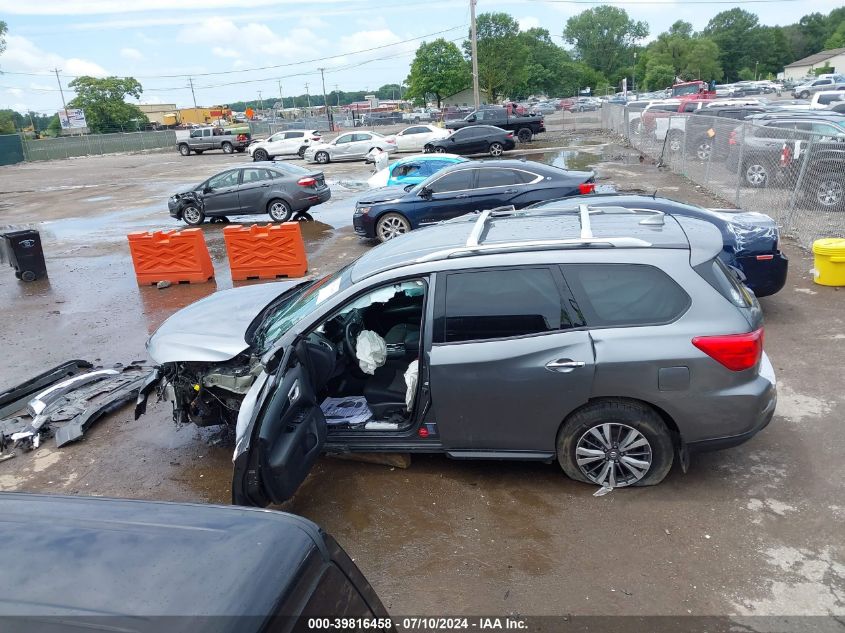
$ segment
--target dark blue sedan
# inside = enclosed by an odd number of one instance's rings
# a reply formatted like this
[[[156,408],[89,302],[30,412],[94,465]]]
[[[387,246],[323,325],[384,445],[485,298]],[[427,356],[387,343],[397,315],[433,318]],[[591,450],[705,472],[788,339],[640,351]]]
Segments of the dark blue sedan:
[[[604,207],[608,206],[657,211],[672,215],[697,218],[711,223],[721,231],[724,245],[721,258],[725,263],[741,271],[745,278],[745,284],[759,297],[773,295],[782,289],[787,278],[788,258],[779,249],[779,233],[777,225],[772,218],[764,214],[733,209],[708,209],[660,197],[628,194],[589,195],[544,201],[531,206],[532,210],[547,210],[552,211],[584,202],[591,206]]]
[[[406,188],[401,186],[376,189],[361,196],[356,205],[353,222],[357,234],[383,242],[422,226],[453,218],[471,212],[511,205],[519,209],[541,201],[589,192],[594,189],[594,173],[587,171],[572,171],[527,160],[489,160],[460,163],[443,169],[416,186]]]

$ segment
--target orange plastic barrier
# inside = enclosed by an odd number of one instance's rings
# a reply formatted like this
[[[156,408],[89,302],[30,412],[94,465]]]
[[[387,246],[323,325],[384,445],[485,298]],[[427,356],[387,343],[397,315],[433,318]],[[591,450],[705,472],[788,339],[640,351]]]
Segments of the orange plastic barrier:
[[[307,260],[299,223],[294,222],[279,224],[243,226],[239,225],[227,226],[223,231],[233,280],[260,279],[273,279],[279,277],[301,277],[307,273]]]
[[[137,279],[140,284],[154,284],[165,279],[171,283],[184,282],[206,282],[214,277],[214,270],[202,230],[196,228],[180,231],[133,232],[127,235],[128,241]]]

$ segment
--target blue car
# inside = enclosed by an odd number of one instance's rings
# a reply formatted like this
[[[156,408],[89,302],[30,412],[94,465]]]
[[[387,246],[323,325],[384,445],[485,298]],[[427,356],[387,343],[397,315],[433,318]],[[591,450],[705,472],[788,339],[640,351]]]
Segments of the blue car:
[[[401,185],[405,186],[418,184],[445,167],[469,160],[461,156],[450,154],[420,154],[402,158],[372,176],[368,181],[370,188]]]
[[[546,200],[528,207],[533,211],[566,209],[583,202],[593,207],[621,207],[632,210],[660,211],[669,215],[697,218],[711,223],[721,232],[724,246],[720,258],[725,263],[741,271],[745,278],[744,283],[759,297],[770,296],[781,290],[785,284],[788,270],[788,257],[779,250],[779,231],[774,219],[764,214],[733,209],[708,209],[660,197],[620,193],[616,194],[597,194]]]

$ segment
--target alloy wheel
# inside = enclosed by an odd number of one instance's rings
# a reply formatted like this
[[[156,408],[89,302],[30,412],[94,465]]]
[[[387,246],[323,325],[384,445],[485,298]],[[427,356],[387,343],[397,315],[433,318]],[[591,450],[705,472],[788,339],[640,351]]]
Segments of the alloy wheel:
[[[281,201],[275,201],[270,206],[268,212],[272,219],[279,222],[286,222],[291,217],[291,210]]]
[[[696,152],[697,157],[701,160],[705,161],[709,159],[712,151],[712,145],[708,142],[703,142],[698,145]]]
[[[845,196],[845,189],[840,181],[832,179],[825,179],[819,183],[816,192],[817,201],[822,205],[826,207],[830,207],[835,206],[841,202]]]
[[[498,143],[492,143],[489,148],[489,152],[491,156],[497,157],[502,155],[504,150],[502,145]]]
[[[392,215],[384,218],[379,222],[378,229],[379,236],[382,242],[385,242],[408,232],[409,228],[406,222],[402,218]]]
[[[594,483],[611,488],[629,486],[641,480],[650,470],[652,463],[652,449],[646,437],[638,430],[625,424],[615,423],[604,423],[588,429],[579,439],[575,448],[575,455],[578,466],[583,474]]]
[[[750,164],[746,170],[746,179],[749,184],[756,187],[763,186],[767,180],[767,172],[764,166],[759,164]]]
[[[189,206],[183,209],[182,216],[185,222],[189,224],[199,224],[202,219],[202,215],[201,211],[197,208],[193,206]]]

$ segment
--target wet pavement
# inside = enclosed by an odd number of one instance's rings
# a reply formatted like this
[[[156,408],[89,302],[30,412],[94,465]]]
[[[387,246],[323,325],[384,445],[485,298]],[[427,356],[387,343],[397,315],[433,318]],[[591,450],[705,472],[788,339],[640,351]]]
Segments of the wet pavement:
[[[596,499],[595,488],[566,479],[556,465],[452,461],[440,456],[417,456],[408,470],[324,457],[286,509],[311,518],[337,537],[371,581],[392,613],[465,614],[500,613],[542,614],[719,615],[724,614],[845,615],[845,467],[841,423],[845,407],[840,389],[845,338],[840,292],[811,284],[812,258],[787,244],[791,260],[789,285],[779,294],[762,300],[766,316],[766,348],[778,373],[780,398],[775,419],[764,432],[739,448],[694,457],[687,475],[677,469],[658,487],[618,490]],[[126,232],[181,227],[167,215],[166,197],[244,158],[210,154],[181,158],[170,153],[89,158],[0,168],[0,225],[41,229],[50,279],[29,284],[18,283],[4,263],[0,269],[0,341],[7,361],[0,366],[0,389],[68,359],[83,358],[105,364],[145,359],[144,340],[169,314],[217,289],[231,287],[220,225],[203,225],[217,275],[213,283],[176,285],[164,290],[136,285],[125,237]],[[148,414],[135,422],[128,408],[96,424],[82,441],[57,450],[51,440],[37,450],[0,464],[0,489],[223,503],[230,499],[231,448],[214,429],[175,428],[165,404],[151,403]],[[713,207],[722,205],[702,190],[603,137],[575,135],[533,145],[524,158],[579,169],[596,168],[599,181]],[[371,170],[357,163],[328,165],[325,172],[333,191],[332,201],[313,210],[315,221],[302,224],[311,275],[331,272],[373,246],[355,236],[350,225],[355,200]],[[265,215],[231,219],[265,222]]]

